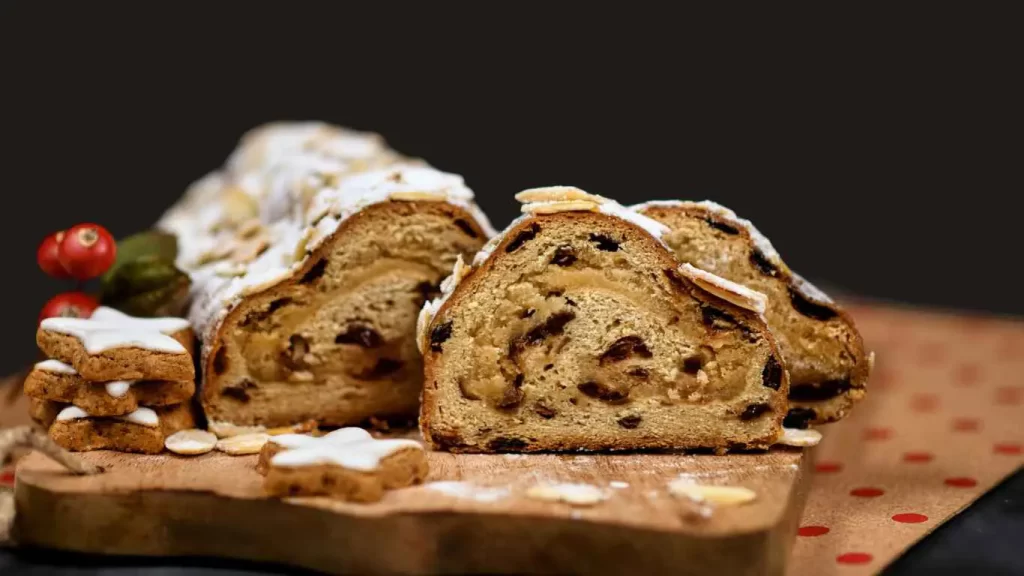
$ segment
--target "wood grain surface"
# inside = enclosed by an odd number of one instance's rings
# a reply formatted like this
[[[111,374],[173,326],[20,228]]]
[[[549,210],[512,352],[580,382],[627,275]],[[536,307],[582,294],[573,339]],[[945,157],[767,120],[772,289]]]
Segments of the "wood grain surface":
[[[104,475],[74,477],[38,453],[22,458],[17,469],[15,539],[23,544],[105,554],[218,556],[277,562],[335,573],[566,573],[783,574],[808,487],[813,453],[781,448],[768,453],[721,456],[672,454],[568,455],[458,455],[430,452],[431,473],[424,485],[391,492],[378,504],[351,504],[323,498],[266,499],[262,493],[261,477],[255,471],[256,456],[230,456],[216,452],[197,457],[131,455],[105,451],[81,454],[88,461],[106,467]],[[700,483],[744,486],[757,492],[757,500],[741,507],[716,507],[709,518],[700,518],[694,504],[668,494],[668,482],[682,476]],[[609,498],[593,506],[581,507],[532,499],[524,494],[532,485],[550,482],[584,482],[606,489]],[[491,502],[450,495],[430,487],[435,481],[458,481],[508,492]]]

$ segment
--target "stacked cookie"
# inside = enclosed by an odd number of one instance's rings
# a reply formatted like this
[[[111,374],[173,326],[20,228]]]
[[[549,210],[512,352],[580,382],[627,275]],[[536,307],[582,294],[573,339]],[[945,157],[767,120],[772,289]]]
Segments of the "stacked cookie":
[[[42,321],[37,332],[37,344],[49,359],[35,365],[24,384],[25,394],[30,397],[32,417],[47,429],[54,441],[68,450],[81,451],[104,449],[154,454],[162,451],[166,435],[195,426],[191,400],[196,390],[193,357],[193,334],[188,321],[180,318],[136,318],[107,307],[99,307],[90,318],[49,318]]]

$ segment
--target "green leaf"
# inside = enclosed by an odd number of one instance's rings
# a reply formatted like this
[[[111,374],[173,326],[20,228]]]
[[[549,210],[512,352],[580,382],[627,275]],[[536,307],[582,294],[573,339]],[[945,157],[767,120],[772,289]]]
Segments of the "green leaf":
[[[103,305],[109,306],[131,315],[143,317],[162,316],[178,316],[183,313],[191,282],[189,276],[174,265],[172,261],[162,258],[155,254],[146,254],[124,263],[111,276],[103,278],[100,300]]]
[[[117,242],[117,250],[115,262],[103,276],[102,281],[106,283],[117,274],[119,269],[126,264],[144,258],[150,258],[172,262],[176,260],[178,248],[176,237],[172,234],[155,230],[148,230],[124,238]]]

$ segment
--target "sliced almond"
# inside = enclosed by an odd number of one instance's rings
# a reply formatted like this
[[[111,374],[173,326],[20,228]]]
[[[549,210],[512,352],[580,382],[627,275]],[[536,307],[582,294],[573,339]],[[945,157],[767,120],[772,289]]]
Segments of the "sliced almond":
[[[224,213],[224,224],[234,227],[248,220],[258,217],[259,211],[259,207],[255,199],[238,186],[229,186],[222,192],[221,203]]]
[[[217,443],[217,438],[214,434],[207,431],[196,429],[180,430],[165,439],[165,447],[170,451],[176,454],[185,455],[197,455],[207,453],[214,449]]]
[[[406,192],[394,192],[389,195],[389,199],[397,201],[419,201],[442,202],[447,200],[447,195],[441,192],[411,191]]]
[[[217,247],[203,252],[195,259],[194,266],[198,267],[203,265],[222,260],[230,256],[233,248],[233,245],[229,243],[223,243]]]
[[[679,271],[701,288],[712,294],[737,306],[763,314],[767,304],[767,296],[721,277],[695,267],[687,263],[680,265]]]
[[[232,423],[220,421],[210,421],[208,424],[208,429],[221,439],[247,434],[266,432],[265,426],[240,426]]]
[[[521,207],[521,211],[525,213],[538,214],[547,214],[563,212],[582,211],[597,211],[599,208],[599,204],[594,202],[579,200],[572,200],[568,201],[557,201],[537,202],[525,204]]]
[[[700,503],[708,503],[718,505],[740,505],[755,501],[756,493],[748,488],[735,486],[725,486],[696,484],[688,479],[682,478],[671,481],[668,485],[668,490],[671,495]]]
[[[233,455],[242,455],[255,454],[260,452],[264,445],[269,440],[270,435],[264,432],[258,433],[244,434],[219,440],[216,444],[217,450]]]
[[[264,236],[259,236],[243,242],[236,246],[231,256],[232,261],[239,263],[248,263],[254,260],[269,248],[269,240]]]
[[[791,446],[800,447],[804,447],[815,446],[822,440],[822,435],[819,431],[811,429],[804,430],[789,428],[783,428],[783,433],[775,443]]]
[[[263,229],[263,224],[259,219],[253,218],[241,223],[236,231],[236,235],[240,238],[245,239],[253,237]]]
[[[553,202],[582,201],[597,204],[603,204],[608,200],[598,195],[590,194],[578,188],[570,186],[554,186],[552,187],[543,187],[524,190],[515,195],[516,200],[522,203]]]
[[[244,276],[247,272],[247,265],[235,262],[220,262],[212,269],[215,275],[226,278]]]
[[[606,494],[598,487],[587,484],[543,484],[534,486],[527,490],[526,495],[530,498],[547,501],[562,502],[578,506],[592,506],[606,499]]]

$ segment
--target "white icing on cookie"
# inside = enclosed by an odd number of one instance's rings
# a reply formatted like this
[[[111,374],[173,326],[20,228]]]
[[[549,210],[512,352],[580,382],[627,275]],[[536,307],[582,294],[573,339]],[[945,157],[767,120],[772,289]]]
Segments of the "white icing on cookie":
[[[348,427],[335,430],[321,437],[302,434],[283,434],[272,436],[269,441],[287,449],[293,449],[318,445],[325,443],[342,445],[354,442],[371,440],[372,436],[364,429],[356,427]]]
[[[767,304],[767,296],[764,294],[695,267],[685,262],[679,267],[680,272],[701,288],[733,304],[760,314],[764,314]]]
[[[376,470],[383,459],[403,449],[423,450],[422,444],[413,440],[401,439],[378,439],[362,437],[358,432],[346,432],[331,438],[323,437],[319,438],[309,437],[301,441],[302,445],[296,448],[287,449],[275,455],[270,462],[272,466],[289,467],[298,467],[320,465],[336,465],[348,469],[367,472]],[[335,432],[341,432],[352,428],[344,428]],[[280,436],[273,437],[276,444]]]
[[[176,340],[159,332],[126,327],[91,319],[55,317],[44,319],[40,325],[42,329],[75,337],[79,339],[89,354],[98,354],[108,350],[119,348],[140,348],[151,351],[178,354],[184,354],[188,351]]]
[[[169,317],[145,318],[129,316],[120,311],[110,307],[100,306],[94,310],[90,319],[125,327],[129,329],[150,330],[159,332],[167,335],[171,335],[191,327],[188,320],[183,318]]]
[[[125,396],[134,382],[131,381],[118,380],[120,381],[110,381],[105,383],[105,388],[108,395],[115,398],[120,398]]]
[[[65,374],[73,375],[77,374],[73,367],[60,361],[52,359],[49,359],[35,364],[34,368],[45,372]]]
[[[150,427],[155,427],[159,425],[159,418],[155,411],[149,408],[143,407],[139,407],[135,411],[125,415],[105,417],[103,418],[113,418],[140,425]],[[64,408],[56,417],[56,421],[67,421],[79,419],[91,418],[96,417],[89,414],[77,406],[72,405]]]

